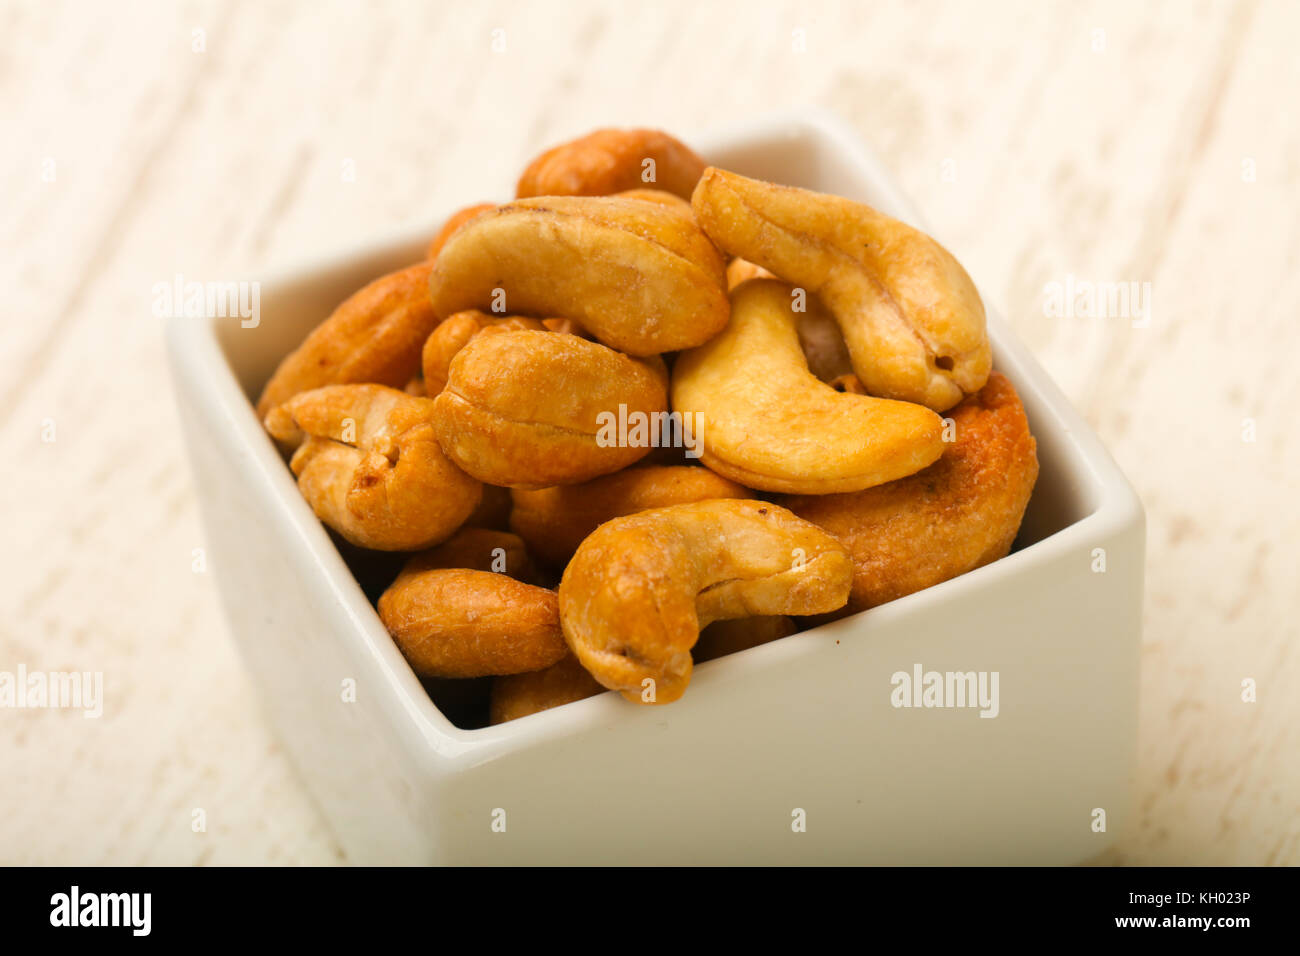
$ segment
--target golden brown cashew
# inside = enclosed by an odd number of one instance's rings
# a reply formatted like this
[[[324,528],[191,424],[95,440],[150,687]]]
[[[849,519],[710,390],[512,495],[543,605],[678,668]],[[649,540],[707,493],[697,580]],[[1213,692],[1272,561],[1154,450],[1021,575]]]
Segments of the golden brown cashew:
[[[426,261],[379,278],[348,298],[289,355],[283,360],[262,391],[256,413],[263,419],[274,407],[285,402],[298,393],[330,384],[372,383],[402,388],[419,369],[421,347],[438,322],[429,298],[428,284],[431,267]]]
[[[661,359],[637,360],[576,336],[544,331],[512,331],[474,339],[452,359],[448,383],[435,401],[438,412],[436,430],[444,451],[453,462],[475,477],[494,485],[528,487],[575,483],[618,470],[644,457],[651,447],[621,443],[616,425],[625,415],[629,421],[661,415],[667,408],[666,375]]]
[[[503,676],[493,680],[490,695],[490,723],[494,725],[593,696],[606,690],[582,666],[572,654],[567,653],[559,662],[545,669],[522,674]]]
[[[555,196],[520,200],[474,218],[448,239],[435,264],[429,281],[434,310],[443,317],[469,309],[572,318],[602,343],[633,355],[646,356],[701,344],[723,327],[728,317],[723,259],[686,210],[636,199]]]
[[[991,368],[991,352],[985,326],[985,312],[977,290],[958,262],[936,240],[865,205],[835,196],[761,182],[711,167],[705,172],[691,200],[701,226],[720,248],[770,270],[777,276],[820,296],[840,324],[856,373],[872,394],[923,404],[940,412],[983,386]]]
[[[299,444],[290,464],[301,491],[319,519],[359,547],[389,551],[417,550],[438,543],[453,533],[475,509],[481,497],[481,484],[453,465],[442,452],[432,426],[437,414],[433,402],[379,385],[334,385],[300,393],[268,414],[264,427],[279,441]]]
[[[859,490],[909,475],[937,460],[943,450],[941,418],[921,405],[838,392],[811,374],[799,346],[796,315],[791,310],[791,287],[776,280],[754,279],[732,292],[732,318],[725,331],[707,344],[679,355],[673,369],[672,404],[703,448],[701,461],[717,472],[748,487],[771,491],[816,494]]]
[[[931,586],[1005,556],[1013,543],[1038,475],[1036,445],[1016,391],[1006,377],[995,371],[984,388],[951,410],[955,436],[937,463],[910,477],[858,493],[786,499],[791,510],[835,535],[848,549],[854,564],[853,588],[846,614],[875,606]]]
[[[712,499],[753,497],[749,490],[702,467],[680,465],[676,466],[640,466],[626,469],[579,484],[530,490],[512,489],[513,508],[510,517],[510,529],[525,541],[530,551],[540,560],[562,568],[584,539],[601,524],[613,518],[657,508]]]
[[[852,567],[843,548],[830,536],[778,506],[757,500],[714,500],[647,511],[606,522],[584,541],[565,571],[558,593],[564,638],[583,666],[603,685],[636,702],[667,703],[680,697],[689,682],[692,668],[691,651],[702,627],[715,620],[766,615],[823,613],[840,607],[848,597]]]
[[[520,178],[517,189],[517,197],[572,195],[597,196],[650,187],[688,198],[705,167],[704,161],[677,139],[663,132],[647,129],[603,129],[547,150],[530,163]]]
[[[521,541],[512,535],[469,528],[439,548],[413,558],[378,601],[379,616],[413,669],[422,676],[466,678],[518,673],[550,667],[568,653],[559,626],[555,592],[514,580],[514,573],[532,574]]]

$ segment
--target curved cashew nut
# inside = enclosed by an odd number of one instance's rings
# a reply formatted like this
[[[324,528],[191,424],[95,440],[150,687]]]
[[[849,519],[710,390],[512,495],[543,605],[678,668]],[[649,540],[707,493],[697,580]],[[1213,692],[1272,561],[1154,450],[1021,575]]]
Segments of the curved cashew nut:
[[[584,541],[565,570],[558,593],[561,621],[567,643],[582,665],[603,685],[636,702],[667,703],[680,697],[690,680],[693,648],[701,628],[714,620],[767,615],[824,613],[842,606],[848,595],[852,568],[844,549],[829,535],[777,505],[752,500],[713,500],[647,511],[606,522]]]
[[[838,197],[757,181],[712,167],[705,172],[691,200],[701,226],[721,249],[767,268],[781,278],[819,295],[838,321],[852,359],[854,371],[872,394],[923,404],[941,412],[984,385],[992,365],[981,297],[961,265],[934,239],[863,204]]]
[[[464,678],[520,673],[550,667],[568,654],[559,625],[556,592],[517,581],[509,574],[530,573],[522,542],[513,535],[468,528],[440,547],[412,558],[378,601],[379,617],[414,670],[422,676]],[[493,570],[504,555],[506,572]]]
[[[511,491],[513,506],[510,517],[510,529],[525,541],[531,553],[543,561],[561,567],[570,559],[583,540],[600,525],[611,519],[652,509],[712,499],[753,497],[749,490],[702,467],[681,465],[677,466],[641,466],[629,468],[576,485],[556,486],[533,490],[515,489]]]
[[[517,197],[572,195],[593,196],[609,194],[652,186],[688,199],[705,168],[704,161],[677,139],[661,131],[646,129],[601,129],[578,139],[549,149],[531,162],[519,179]]]
[[[938,459],[943,449],[942,420],[931,410],[916,404],[842,393],[817,379],[809,371],[799,344],[796,315],[791,311],[791,287],[779,281],[758,279],[741,284],[732,294],[732,318],[725,331],[705,345],[678,356],[672,377],[672,404],[702,444],[701,460],[717,472],[749,487],[770,491],[818,494],[859,490],[912,474]]]
[[[985,387],[950,411],[957,439],[948,445],[938,462],[912,476],[858,493],[789,498],[784,503],[794,512],[830,532],[847,547],[854,564],[853,590],[845,613],[863,610],[923,589],[1003,557],[1010,551],[1039,473],[1035,444],[1016,390],[1004,376],[994,371]]]
[[[481,484],[454,466],[442,452],[432,426],[437,414],[433,402],[379,385],[334,385],[300,393],[272,410],[264,422],[269,433],[281,442],[301,442],[290,462],[301,492],[319,518],[353,544],[366,548],[389,551],[418,550],[444,540],[458,528],[480,503]]]
[[[283,361],[267,383],[257,403],[257,414],[262,417],[300,392],[332,384],[371,383],[403,388],[419,368],[421,347],[438,322],[429,298],[428,283],[432,264],[424,262],[381,277],[350,296]]]
[[[572,318],[602,343],[633,355],[646,356],[701,344],[725,326],[728,316],[723,259],[686,210],[645,200],[605,197],[545,197],[515,201],[472,219],[452,235],[438,256],[429,281],[434,310],[443,317],[468,309],[506,308],[511,313]]]
[[[623,468],[645,456],[651,448],[619,443],[610,423],[623,415],[654,421],[667,410],[666,375],[661,359],[638,360],[573,335],[534,331],[512,331],[474,338],[452,361],[447,385],[434,401],[437,411],[435,427],[446,456],[471,475],[494,485],[529,487],[576,483]]]

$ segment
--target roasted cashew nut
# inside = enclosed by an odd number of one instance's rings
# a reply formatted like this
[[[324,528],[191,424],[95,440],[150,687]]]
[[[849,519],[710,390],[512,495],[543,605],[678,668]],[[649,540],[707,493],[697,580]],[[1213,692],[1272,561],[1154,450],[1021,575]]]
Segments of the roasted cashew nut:
[[[565,640],[581,664],[603,685],[636,702],[668,703],[682,696],[693,670],[691,652],[702,627],[715,620],[742,617],[825,613],[843,605],[850,591],[851,565],[843,548],[829,535],[778,506],[757,500],[710,500],[648,511],[608,521],[585,539],[566,569],[559,588],[559,607]]]
[[[301,393],[269,412],[264,425],[275,439],[298,446],[289,464],[301,491],[317,516],[351,543],[374,550],[399,551],[424,549],[449,537],[478,506],[482,485],[453,465],[442,452],[433,428],[437,413],[432,401],[379,385],[333,385]]]
[[[549,149],[530,163],[518,181],[517,197],[573,195],[597,196],[650,187],[688,199],[705,167],[704,161],[677,139],[661,131],[646,129],[602,129],[575,140]]]
[[[651,449],[614,441],[608,423],[622,415],[650,420],[667,412],[666,373],[661,359],[635,359],[576,336],[546,331],[512,331],[474,338],[451,361],[448,383],[434,401],[438,413],[435,426],[445,454],[468,474],[494,485],[528,487],[577,483],[618,470],[644,457]]]
[[[726,329],[707,344],[679,355],[672,374],[672,404],[703,448],[701,460],[713,470],[748,487],[769,491],[816,494],[860,490],[914,473],[938,459],[943,449],[943,424],[938,415],[921,405],[840,392],[816,378],[808,369],[798,338],[796,314],[791,311],[792,287],[776,280],[754,279],[732,291],[732,318]]]
[[[848,549],[854,564],[853,590],[845,612],[851,613],[891,601],[939,583],[1007,555],[1015,538],[1039,473],[1035,441],[1030,432],[1023,407],[1009,379],[994,371],[985,387],[950,411],[955,437],[936,463],[912,476],[858,493],[788,498],[783,501],[794,512],[830,532]]]
[[[264,388],[257,404],[257,414],[263,418],[274,408],[301,392],[332,384],[373,383],[402,389],[419,369],[421,348],[438,321],[427,293],[431,264],[424,262],[381,277],[350,296],[281,363]]]
[[[855,372],[872,394],[922,404],[941,412],[984,385],[991,368],[991,352],[980,295],[961,265],[934,239],[868,206],[835,196],[761,182],[712,167],[705,171],[691,201],[702,228],[721,249],[765,268],[781,278],[818,295],[836,317],[848,347]]]
[[[510,529],[524,540],[531,554],[559,568],[567,563],[584,539],[600,525],[611,519],[652,509],[712,499],[753,497],[749,490],[703,467],[679,465],[675,466],[641,466],[629,468],[576,485],[556,486],[533,490],[513,489]]]
[[[442,317],[469,309],[572,318],[602,343],[640,357],[702,344],[726,324],[728,314],[723,259],[697,225],[689,210],[639,199],[550,196],[516,201],[472,219],[451,236],[437,258],[429,281],[433,308]]]
[[[512,575],[531,573],[521,541],[513,535],[468,528],[440,547],[412,559],[378,601],[379,617],[414,670],[423,677],[466,678],[518,673],[550,667],[568,654],[559,625],[556,592],[517,581]]]

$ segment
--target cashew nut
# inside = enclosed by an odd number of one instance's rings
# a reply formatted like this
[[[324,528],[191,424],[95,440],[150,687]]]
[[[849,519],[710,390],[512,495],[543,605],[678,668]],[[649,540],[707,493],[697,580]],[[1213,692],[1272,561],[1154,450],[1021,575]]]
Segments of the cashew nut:
[[[517,673],[550,667],[568,654],[559,625],[556,592],[519,581],[510,575],[529,572],[521,541],[512,535],[469,528],[436,550],[413,557],[378,601],[379,616],[414,670],[422,676],[465,678]]]
[[[263,389],[256,411],[263,418],[275,407],[301,392],[331,384],[370,383],[403,388],[419,368],[421,348],[438,321],[429,300],[428,287],[431,264],[424,262],[379,278],[349,297],[281,363]]]
[[[852,568],[847,553],[831,536],[780,507],[762,501],[723,499],[661,508],[608,521],[585,539],[565,570],[558,592],[564,638],[580,662],[601,684],[636,702],[668,703],[682,696],[692,672],[691,651],[702,627],[715,620],[766,615],[824,613],[841,607],[848,595]]]
[[[859,490],[911,474],[937,460],[943,449],[941,419],[931,410],[916,404],[838,392],[811,374],[799,345],[796,314],[791,311],[791,287],[776,280],[754,279],[732,291],[732,318],[727,328],[707,344],[679,355],[673,370],[672,403],[703,447],[701,460],[713,470],[748,487],[771,491],[818,494]]]
[[[517,189],[517,197],[576,195],[587,196],[605,195],[650,186],[688,199],[705,167],[704,161],[677,139],[661,131],[646,129],[601,129],[573,141],[551,148],[533,160],[521,176]]]
[[[912,476],[858,493],[788,498],[784,502],[792,511],[830,532],[848,549],[854,564],[853,589],[845,614],[882,604],[939,583],[1007,555],[1014,540],[1038,475],[1036,445],[1014,387],[1004,375],[993,371],[985,387],[949,412],[956,436],[936,463]]]
[[[602,523],[617,517],[657,508],[711,499],[753,497],[747,489],[703,467],[680,465],[630,468],[580,484],[542,488],[535,490],[513,489],[510,529],[525,541],[531,553],[544,562],[561,567],[568,561],[584,539]]]
[[[840,324],[857,375],[873,395],[921,403],[941,412],[984,385],[992,366],[981,297],[961,265],[934,239],[867,206],[834,196],[762,182],[710,167],[699,182],[691,202],[702,228],[720,248],[770,270],[779,277],[819,295]]]
[[[473,339],[451,362],[448,383],[435,400],[437,435],[447,456],[468,474],[494,485],[532,487],[581,482],[620,469],[644,457],[651,448],[612,441],[609,420],[624,415],[651,419],[667,409],[666,373],[661,359],[638,360],[572,335],[533,331],[511,331]]]
[[[512,314],[571,317],[604,344],[636,356],[645,356],[702,344],[726,324],[728,313],[723,262],[719,252],[697,226],[689,210],[637,199],[552,196],[515,201],[472,219],[451,236],[437,258],[429,282],[434,309],[442,317],[469,309],[507,310]]]
[[[290,462],[302,494],[322,521],[359,547],[389,551],[418,550],[448,538],[480,504],[481,484],[457,468],[444,456],[434,431],[435,403],[382,385],[332,385],[298,394],[270,411],[264,425],[275,439],[299,445]]]

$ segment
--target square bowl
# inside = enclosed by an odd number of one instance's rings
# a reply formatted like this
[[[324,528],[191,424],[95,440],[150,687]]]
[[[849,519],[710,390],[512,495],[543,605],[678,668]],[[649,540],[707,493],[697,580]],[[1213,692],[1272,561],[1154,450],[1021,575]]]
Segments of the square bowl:
[[[958,578],[843,620],[703,664],[680,702],[639,708],[611,692],[497,726],[463,730],[441,714],[403,658],[261,426],[251,404],[276,365],[339,301],[374,277],[420,259],[438,223],[262,282],[261,322],[245,329],[238,318],[171,319],[168,354],[226,617],[280,737],[353,863],[530,863],[1073,863],[1101,853],[1129,817],[1136,723],[1145,521],[1139,499],[1097,438],[992,309],[988,316],[996,363],[1020,392],[1037,443],[1042,472],[1012,554]],[[743,174],[855,198],[925,228],[880,162],[834,116],[800,110],[690,141],[710,162]],[[896,707],[895,673],[997,673],[997,717],[985,720],[973,707]]]

